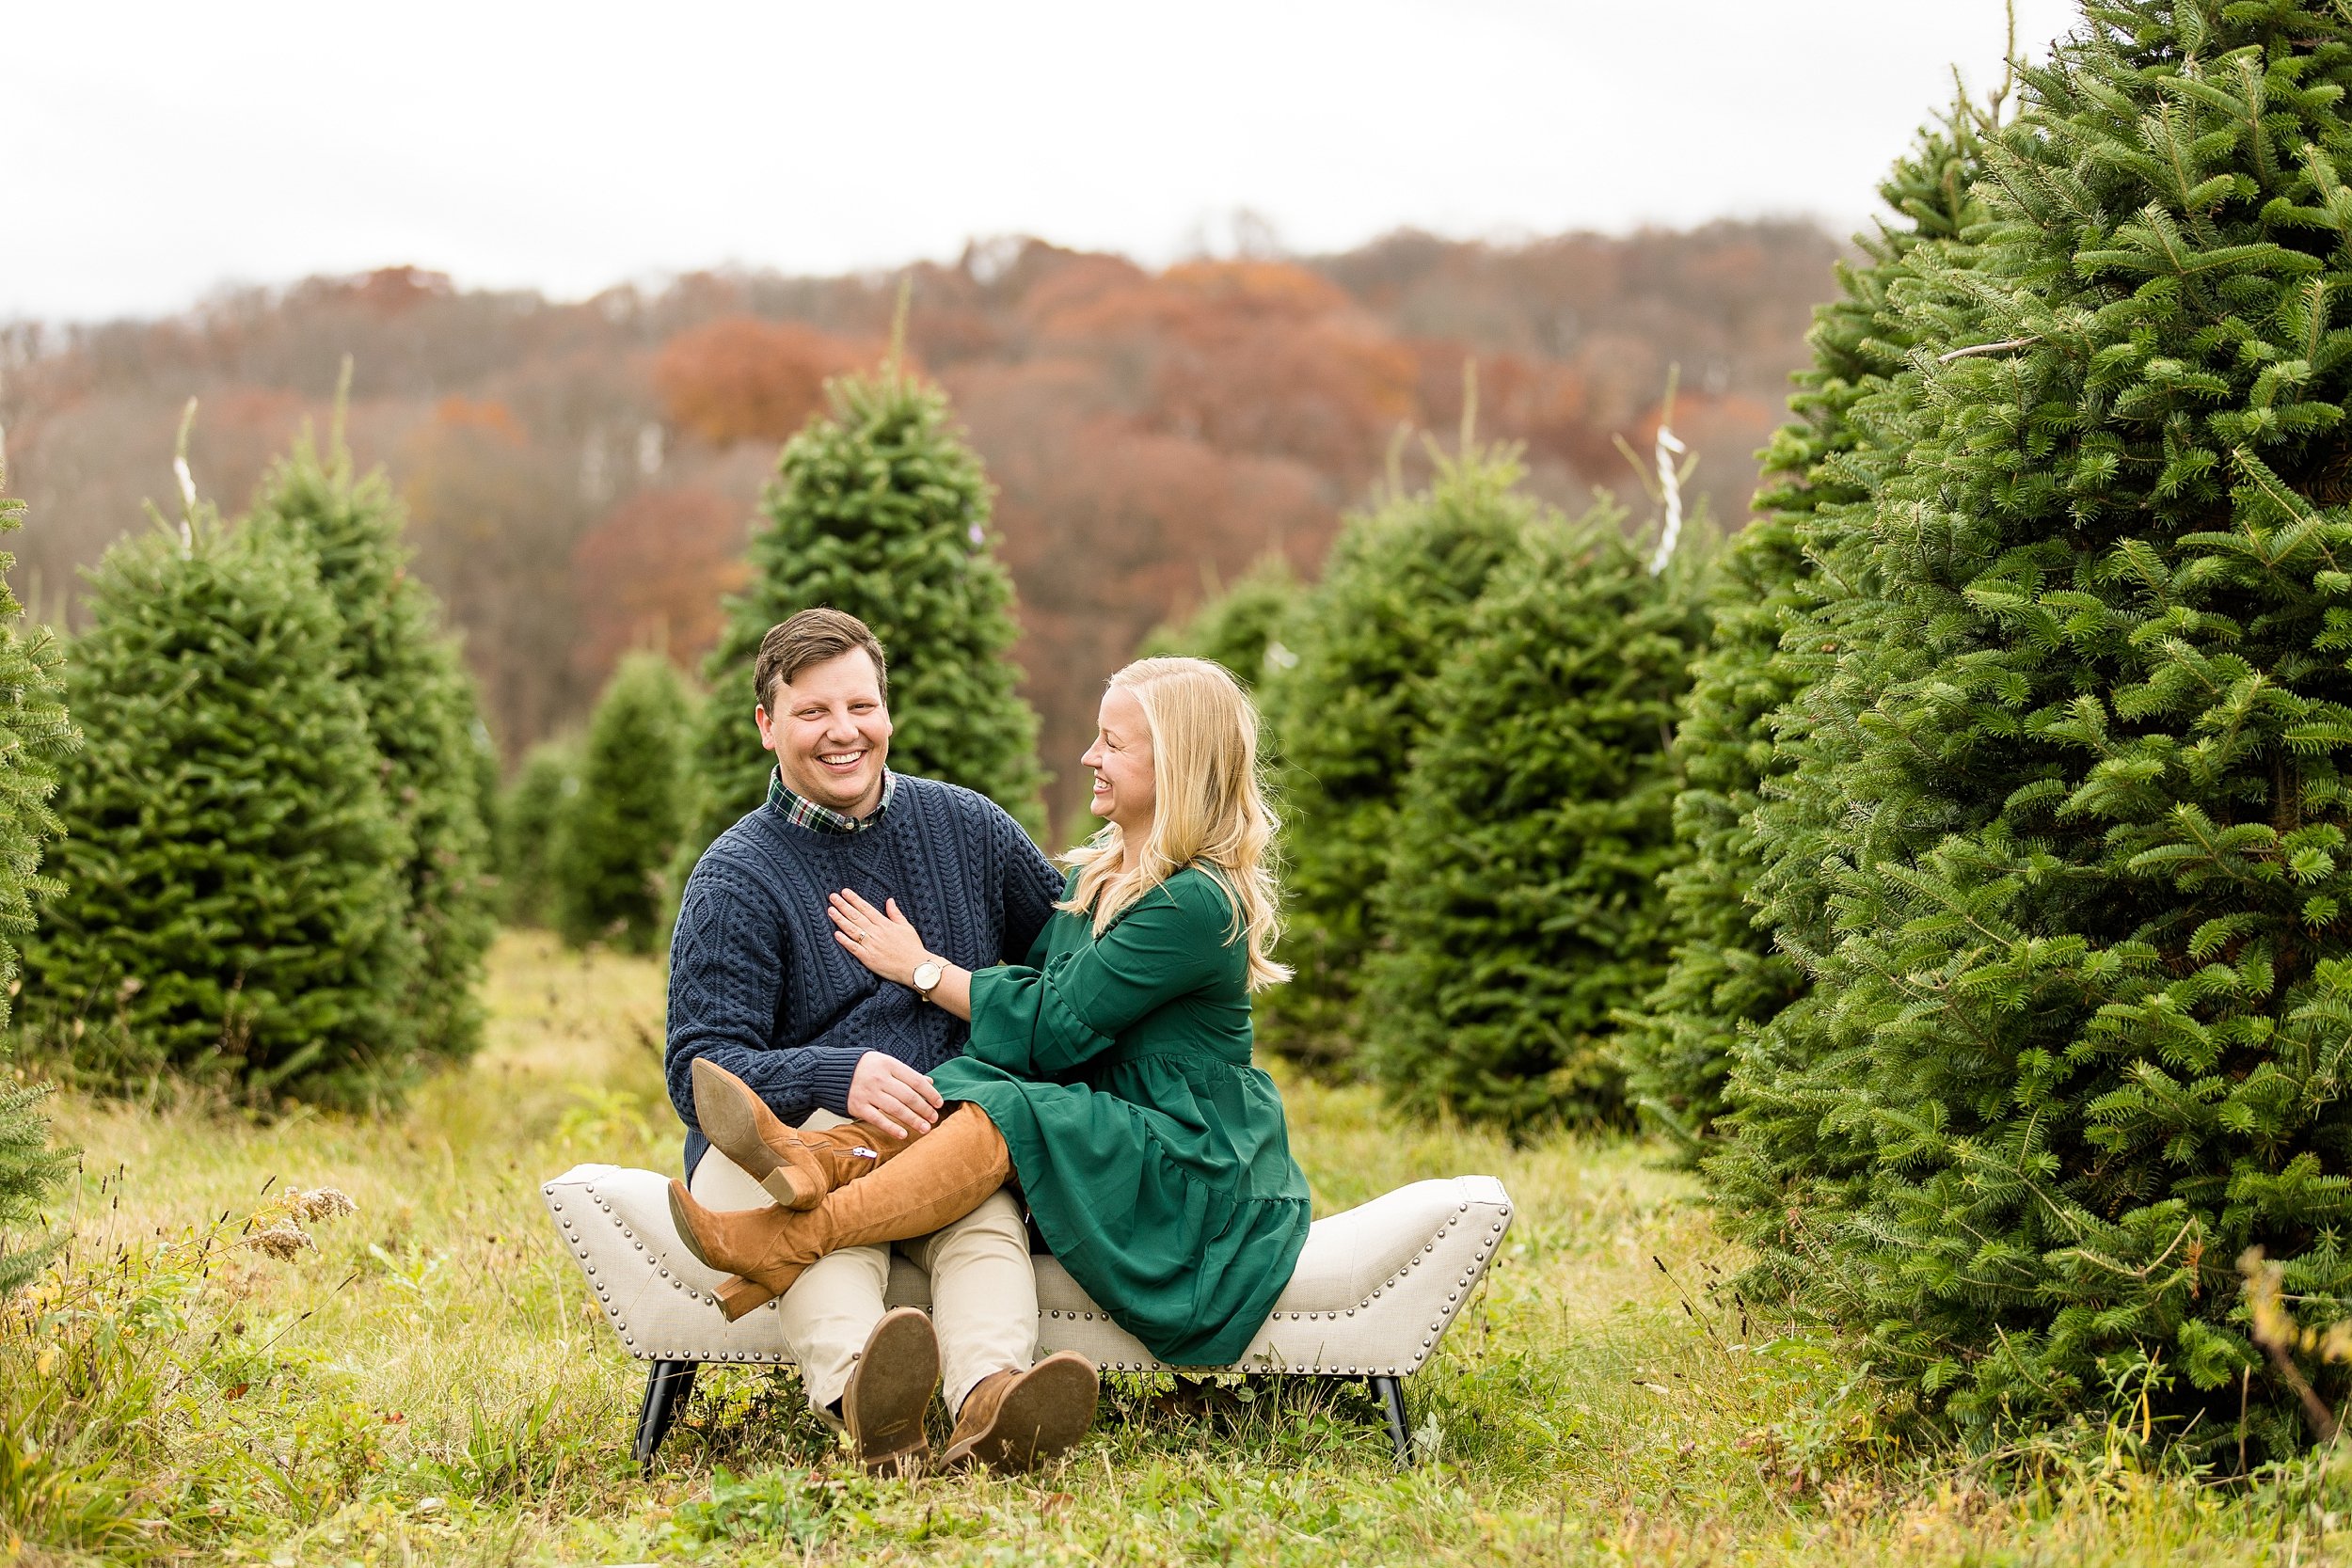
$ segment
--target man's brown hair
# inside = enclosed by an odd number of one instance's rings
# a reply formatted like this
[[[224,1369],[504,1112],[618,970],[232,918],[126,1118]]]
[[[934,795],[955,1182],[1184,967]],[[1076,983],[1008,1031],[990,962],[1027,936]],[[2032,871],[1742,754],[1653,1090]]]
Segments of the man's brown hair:
[[[887,702],[888,680],[886,657],[882,644],[866,624],[856,616],[828,607],[803,610],[771,628],[762,639],[755,667],[755,698],[762,706],[770,706],[780,683],[787,682],[803,669],[863,647],[872,659],[882,697]]]

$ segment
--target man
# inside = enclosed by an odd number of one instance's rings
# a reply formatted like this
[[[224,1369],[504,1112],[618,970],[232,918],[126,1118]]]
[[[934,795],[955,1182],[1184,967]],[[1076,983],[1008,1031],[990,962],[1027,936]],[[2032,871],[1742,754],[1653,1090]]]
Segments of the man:
[[[767,801],[724,832],[702,856],[685,888],[673,942],[665,1069],[673,1101],[687,1123],[686,1177],[697,1199],[728,1210],[773,1201],[741,1168],[710,1148],[695,1123],[691,1064],[702,1057],[743,1079],[782,1120],[814,1130],[855,1118],[899,1136],[919,1135],[936,1123],[942,1102],[925,1070],[961,1052],[969,1026],[905,987],[882,982],[840,949],[825,910],[830,893],[851,887],[878,907],[894,897],[944,959],[973,969],[1024,958],[1061,894],[1062,878],[1006,812],[972,790],[890,772],[885,650],[857,617],[821,608],[800,612],[766,634],[755,663],[755,725],[776,762]],[[958,1423],[949,1453],[1016,1469],[1039,1457],[1034,1443],[990,1426],[1035,1359],[1038,1307],[1023,1215],[1011,1196],[999,1192],[972,1214],[896,1251],[930,1274],[933,1317],[883,1307],[892,1246],[851,1247],[821,1259],[775,1305],[813,1409],[848,1431],[869,1469],[898,1469],[924,1454],[923,1414],[936,1382]]]

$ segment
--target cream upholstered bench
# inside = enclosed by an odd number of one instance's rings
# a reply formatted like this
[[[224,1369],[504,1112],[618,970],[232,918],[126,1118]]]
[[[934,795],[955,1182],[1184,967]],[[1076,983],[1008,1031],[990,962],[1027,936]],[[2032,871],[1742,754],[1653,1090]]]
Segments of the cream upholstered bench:
[[[1379,1399],[1399,1464],[1412,1459],[1402,1380],[1423,1365],[1489,1264],[1510,1223],[1510,1199],[1493,1177],[1469,1176],[1416,1182],[1314,1224],[1292,1280],[1239,1361],[1222,1369],[1168,1369],[1095,1306],[1051,1256],[1037,1256],[1040,1354],[1073,1349],[1112,1370],[1183,1370],[1366,1380]],[[721,1276],[693,1259],[678,1242],[668,1213],[665,1178],[650,1171],[583,1164],[544,1184],[549,1213],[626,1348],[651,1367],[635,1440],[636,1458],[650,1465],[702,1363],[790,1364],[772,1303],[729,1324],[708,1292]],[[886,1291],[890,1304],[930,1307],[927,1275],[898,1259]]]

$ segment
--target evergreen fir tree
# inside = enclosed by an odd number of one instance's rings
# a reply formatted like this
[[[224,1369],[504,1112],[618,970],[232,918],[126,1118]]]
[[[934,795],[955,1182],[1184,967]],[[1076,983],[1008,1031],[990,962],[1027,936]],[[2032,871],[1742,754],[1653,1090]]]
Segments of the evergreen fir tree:
[[[1138,649],[1136,657],[1174,656],[1204,657],[1222,665],[1247,689],[1257,689],[1263,704],[1265,689],[1297,657],[1281,640],[1305,591],[1282,556],[1263,557],[1247,575],[1199,607],[1187,619],[1155,629]]]
[[[685,745],[691,728],[692,697],[670,660],[657,653],[636,653],[624,659],[604,691],[590,725],[575,790],[558,816],[552,854],[555,922],[560,934],[576,945],[600,940],[629,951],[647,951],[659,934],[664,903],[663,873],[675,851],[685,811]]]
[[[55,894],[57,884],[40,874],[40,858],[61,826],[50,807],[58,767],[78,740],[61,701],[56,640],[44,628],[23,628],[21,609],[6,580],[13,557],[0,551],[0,1025],[8,1021],[8,989],[18,976],[18,956],[14,944],[33,928],[36,900]],[[47,1089],[16,1081],[6,1046],[0,1046],[0,1299],[25,1284],[44,1263],[52,1248],[39,1240],[19,1240],[70,1162],[70,1156],[50,1148],[49,1122],[40,1107]],[[0,494],[0,532],[22,526],[23,503]]]
[[[467,752],[468,774],[475,816],[483,829],[485,897],[494,924],[504,908],[504,897],[499,883],[502,863],[498,839],[499,820],[503,796],[503,779],[499,751],[485,721],[478,715],[469,726]]]
[[[288,546],[309,550],[342,619],[342,670],[361,698],[383,766],[383,786],[402,838],[402,872],[410,924],[421,950],[423,965],[413,1004],[422,1047],[445,1057],[465,1057],[480,1045],[482,1018],[476,992],[493,925],[487,873],[487,832],[479,808],[475,732],[480,721],[473,687],[429,588],[406,571],[404,509],[381,469],[358,481],[339,438],[326,462],[306,436],[263,480],[246,527],[282,536]]]
[[[2317,5],[2101,4],[2048,67],[2026,71],[2026,112],[1982,146],[1987,222],[1966,256],[1922,245],[1892,303],[1918,346],[1906,372],[1853,411],[1880,453],[1862,550],[1872,574],[1829,676],[1804,693],[1797,716],[1828,738],[1786,784],[1826,828],[1766,852],[1826,868],[1832,893],[1811,994],[1741,1059],[1729,1147],[1709,1164],[1764,1282],[1866,1335],[1873,1363],[1980,1438],[2105,1402],[2121,1380],[2146,1399],[2144,1418],[2234,1457],[2291,1443],[2296,1402],[2248,1334],[2233,1264],[2249,1245],[2282,1262],[2306,1323],[2341,1316],[2352,1293],[2351,1187],[2352,958],[2345,753],[2352,746],[2352,578],[2339,563],[2352,548],[2352,321],[2338,293],[2351,268],[2352,22]],[[2344,1368],[2312,1369],[2328,1403],[2345,1394]]]
[[[227,534],[199,508],[181,539],[156,531],[117,544],[88,577],[89,628],[74,642],[66,692],[87,739],[63,770],[57,808],[67,830],[56,861],[64,886],[25,951],[27,1023],[94,1078],[135,1084],[170,1070],[260,1096],[280,1093],[353,1104],[396,1087],[416,1052],[417,945],[405,924],[397,832],[382,796],[379,761],[358,692],[341,677],[341,622],[310,554],[260,532]]]
[[[1710,643],[1698,664],[1675,733],[1674,756],[1685,784],[1675,804],[1677,833],[1688,855],[1666,879],[1677,947],[1665,979],[1625,1037],[1629,1090],[1649,1117],[1694,1155],[1720,1112],[1739,1031],[1771,1020],[1804,991],[1804,974],[1755,910],[1760,852],[1756,816],[1764,790],[1793,770],[1810,734],[1801,729],[1776,747],[1773,716],[1820,673],[1834,632],[1806,638],[1801,629],[1842,592],[1839,580],[1815,571],[1806,549],[1836,553],[1828,534],[1843,527],[1866,494],[1851,461],[1860,436],[1850,411],[1902,368],[1909,336],[1887,304],[1888,290],[1907,274],[1905,258],[1920,240],[1952,240],[1977,214],[1969,194],[1975,176],[1974,134],[1964,107],[1923,135],[1880,187],[1890,212],[1873,235],[1856,236],[1863,261],[1838,264],[1838,297],[1817,311],[1809,338],[1814,363],[1796,374],[1789,417],[1765,452],[1756,518],[1724,550],[1711,606]]]
[[[556,847],[563,837],[563,818],[580,790],[581,754],[577,736],[534,746],[500,800],[495,818],[495,863],[498,867],[502,915],[510,925],[548,927],[554,920]]]
[[[60,768],[79,744],[80,736],[67,715],[60,672],[64,653],[50,628],[23,625],[23,610],[6,578],[15,562],[12,553],[0,550],[0,1026],[8,1022],[13,984],[19,975],[18,942],[34,929],[37,904],[59,892],[57,880],[41,873],[43,854],[63,827],[52,805]],[[12,531],[23,526],[24,503],[0,492],[0,532]]]
[[[1378,898],[1397,833],[1396,814],[1410,754],[1432,724],[1431,688],[1445,662],[1461,650],[1473,607],[1498,568],[1517,555],[1543,509],[1515,486],[1520,471],[1510,456],[1466,445],[1458,459],[1441,460],[1427,490],[1392,496],[1375,511],[1350,517],[1335,542],[1321,582],[1300,602],[1295,620],[1296,664],[1265,694],[1268,724],[1277,752],[1285,861],[1286,925],[1279,956],[1296,972],[1290,982],[1266,993],[1259,1008],[1261,1037],[1277,1050],[1311,1065],[1332,1066],[1355,1053],[1360,1024],[1357,1004],[1363,965],[1381,942]]]
[[[954,429],[945,395],[898,367],[895,359],[876,375],[846,377],[828,386],[830,415],[818,417],[785,447],[762,504],[765,523],[750,543],[753,585],[731,604],[727,626],[704,669],[707,702],[694,746],[695,806],[673,886],[717,834],[763,800],[773,758],[760,748],[753,721],[753,669],[759,641],[771,627],[804,608],[828,607],[856,615],[871,627],[888,653],[892,769],[962,784],[990,796],[1035,833],[1043,831],[1035,713],[1016,690],[1018,673],[1006,657],[1017,637],[1011,580],[990,546],[990,488],[977,457]]]
[[[1622,533],[1620,514],[1605,507],[1577,525],[1536,528],[1518,555],[1497,571],[1425,693],[1426,729],[1394,818],[1392,854],[1378,899],[1387,945],[1372,956],[1364,1003],[1368,1066],[1396,1104],[1414,1113],[1443,1111],[1521,1129],[1542,1120],[1608,1118],[1624,1106],[1613,1019],[1657,984],[1667,956],[1668,923],[1659,879],[1678,855],[1672,824],[1676,782],[1665,741],[1705,626],[1689,570],[1678,563],[1656,578]]]
[[[39,1237],[20,1239],[40,1218],[40,1205],[72,1164],[72,1154],[50,1147],[50,1123],[40,1105],[50,1091],[46,1085],[20,1084],[13,1074],[10,1052],[0,1046],[0,1302],[35,1277],[55,1250],[55,1243]]]

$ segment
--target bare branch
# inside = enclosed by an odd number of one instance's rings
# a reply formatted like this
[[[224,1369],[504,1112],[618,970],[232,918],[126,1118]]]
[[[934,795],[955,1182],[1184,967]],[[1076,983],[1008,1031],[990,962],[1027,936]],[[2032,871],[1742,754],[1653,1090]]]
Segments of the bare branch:
[[[1966,346],[1946,352],[1938,356],[1937,363],[1948,363],[1963,357],[1996,354],[2029,346],[2042,341],[2041,335],[2037,334],[1996,342]]]

